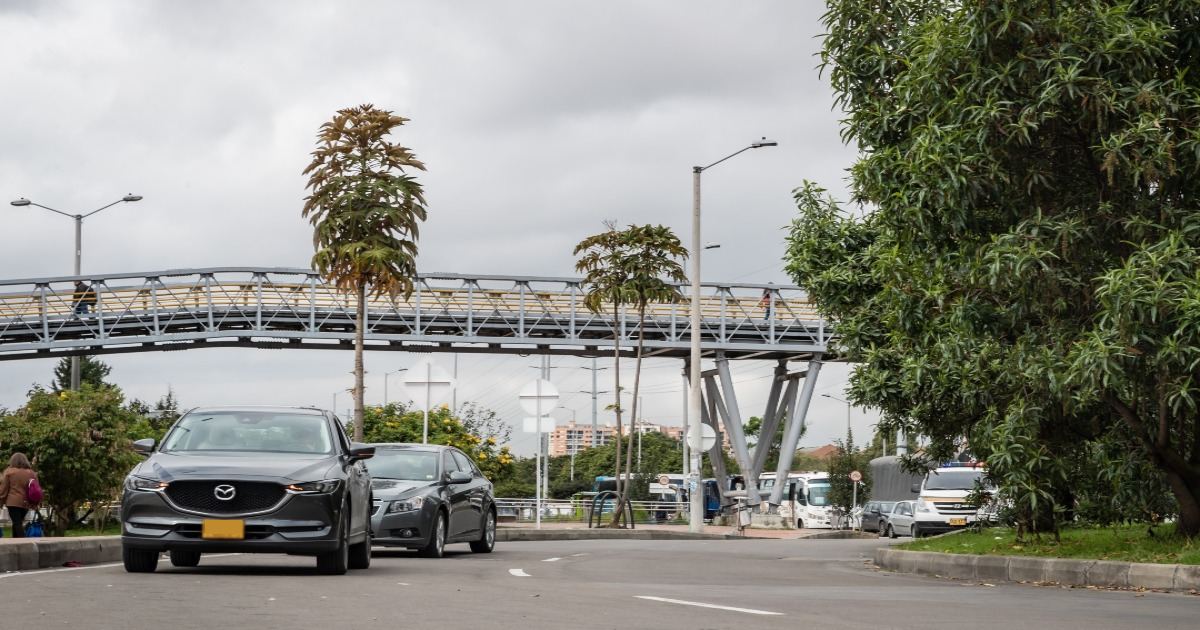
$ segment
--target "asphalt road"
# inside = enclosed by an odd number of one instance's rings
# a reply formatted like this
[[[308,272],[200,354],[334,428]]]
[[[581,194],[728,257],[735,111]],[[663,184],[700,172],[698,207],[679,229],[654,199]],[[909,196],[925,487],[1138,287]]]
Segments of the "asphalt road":
[[[613,628],[628,629],[709,628],[831,628],[1060,629],[1200,628],[1200,596],[1069,589],[1013,584],[986,585],[878,572],[864,561],[879,543],[869,540],[787,540],[653,541],[611,540],[500,543],[492,555],[474,555],[458,544],[441,560],[421,559],[406,551],[377,550],[371,569],[342,576],[318,576],[312,559],[286,556],[207,555],[198,569],[175,569],[164,559],[157,573],[132,575],[113,565],[0,575],[0,627],[7,629],[78,628],[98,629],[381,628]]]

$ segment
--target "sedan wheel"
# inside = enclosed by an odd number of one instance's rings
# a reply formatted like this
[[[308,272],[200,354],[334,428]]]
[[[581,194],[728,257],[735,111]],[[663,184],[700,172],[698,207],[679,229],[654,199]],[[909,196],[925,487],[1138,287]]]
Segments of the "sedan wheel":
[[[887,536],[892,539],[899,538],[895,531],[893,526],[890,523],[887,528]]]
[[[914,539],[921,537],[921,532],[920,528],[918,524],[915,523],[910,527],[911,535]]]
[[[470,547],[473,552],[478,553],[490,553],[494,549],[496,532],[496,518],[495,514],[492,510],[488,510],[486,514],[483,530],[480,540],[470,542]]]
[[[419,550],[419,554],[425,557],[436,558],[441,558],[444,554],[444,549],[446,534],[446,524],[444,514],[439,510],[436,514],[429,544]]]

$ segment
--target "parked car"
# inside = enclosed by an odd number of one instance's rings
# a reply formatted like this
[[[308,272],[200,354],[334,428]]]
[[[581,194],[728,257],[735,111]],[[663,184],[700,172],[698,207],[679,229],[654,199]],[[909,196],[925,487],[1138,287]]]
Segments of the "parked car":
[[[892,510],[896,502],[894,501],[868,501],[864,506],[861,518],[861,525],[862,531],[878,532],[882,532],[886,517]]]
[[[892,539],[902,535],[906,535],[918,538],[955,529],[947,524],[945,519],[927,502],[918,500],[897,501],[892,511],[887,517],[884,534]]]
[[[495,548],[496,510],[492,485],[470,458],[458,449],[444,445],[398,444],[373,444],[376,455],[369,465],[374,493],[372,527],[375,545],[414,548],[427,557],[442,557],[446,543],[467,542],[475,553],[489,553]]]
[[[128,572],[154,572],[161,552],[169,552],[171,564],[178,567],[197,567],[204,552],[277,553],[315,556],[319,572],[342,575],[349,569],[364,569],[370,566],[370,477],[362,462],[372,456],[375,448],[350,442],[339,420],[332,413],[311,408],[259,407],[221,407],[192,409],[174,423],[157,449],[153,439],[138,440],[133,448],[147,457],[126,477],[121,505],[123,563]]]

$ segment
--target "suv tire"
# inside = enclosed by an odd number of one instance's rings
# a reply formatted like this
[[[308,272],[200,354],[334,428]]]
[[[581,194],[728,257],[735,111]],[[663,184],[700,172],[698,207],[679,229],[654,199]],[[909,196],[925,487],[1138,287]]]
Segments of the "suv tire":
[[[343,522],[339,534],[337,549],[317,555],[317,566],[319,573],[327,575],[343,575],[348,571],[350,550],[348,540],[350,525],[349,511],[343,506]]]
[[[150,573],[156,570],[159,558],[159,552],[151,550],[134,549],[126,547],[122,547],[122,557],[125,570],[131,573]]]
[[[197,551],[181,550],[171,550],[169,553],[171,564],[176,567],[195,567],[199,565],[201,557],[201,552]]]

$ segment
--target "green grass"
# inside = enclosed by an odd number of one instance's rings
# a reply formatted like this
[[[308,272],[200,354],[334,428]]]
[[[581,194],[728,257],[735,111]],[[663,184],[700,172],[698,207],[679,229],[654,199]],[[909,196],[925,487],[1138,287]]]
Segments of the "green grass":
[[[1125,561],[1155,563],[1200,565],[1200,538],[1190,540],[1175,535],[1173,526],[1166,525],[1154,527],[1154,536],[1149,535],[1146,524],[1114,527],[1065,528],[1061,531],[1061,542],[1055,543],[1053,535],[1042,535],[1039,540],[1029,536],[1020,544],[1015,539],[1015,530],[1008,528],[987,528],[979,532],[967,531],[937,538],[914,541],[898,546],[904,550],[989,555],[1011,555]]]

